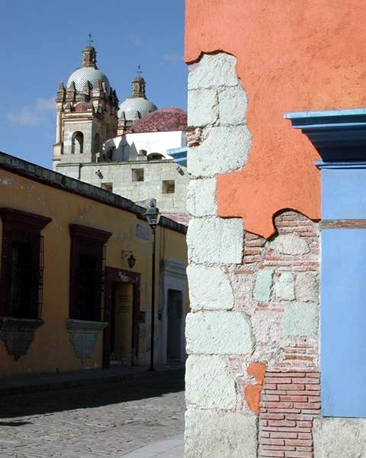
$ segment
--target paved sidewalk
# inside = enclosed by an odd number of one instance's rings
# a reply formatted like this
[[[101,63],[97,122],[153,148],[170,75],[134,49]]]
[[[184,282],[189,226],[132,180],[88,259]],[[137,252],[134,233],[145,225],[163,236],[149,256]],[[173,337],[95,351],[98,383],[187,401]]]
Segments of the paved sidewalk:
[[[4,396],[29,393],[85,386],[96,385],[102,383],[112,383],[119,382],[123,380],[131,380],[148,377],[152,377],[157,373],[168,371],[175,372],[184,370],[184,364],[175,363],[165,366],[157,366],[156,371],[149,371],[147,366],[137,366],[129,367],[117,365],[113,366],[109,369],[90,369],[79,371],[60,373],[52,373],[34,374],[15,376],[0,378],[0,396]]]
[[[132,452],[126,454],[120,455],[116,458],[183,458],[184,450],[184,442],[183,435],[178,435],[167,440],[161,441],[156,442],[144,447],[138,449]]]
[[[101,382],[87,386],[81,386],[55,391],[44,391],[0,396],[0,458],[142,458],[183,458],[184,410],[185,412],[183,370],[148,373],[136,379],[107,383]]]

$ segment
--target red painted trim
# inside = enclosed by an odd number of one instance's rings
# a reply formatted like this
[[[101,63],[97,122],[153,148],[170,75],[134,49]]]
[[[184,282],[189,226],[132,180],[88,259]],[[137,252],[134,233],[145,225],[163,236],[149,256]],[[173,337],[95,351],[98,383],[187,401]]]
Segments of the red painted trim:
[[[70,224],[69,227],[70,234],[72,238],[76,238],[89,239],[99,243],[105,244],[113,233],[106,231],[90,227],[77,224]]]

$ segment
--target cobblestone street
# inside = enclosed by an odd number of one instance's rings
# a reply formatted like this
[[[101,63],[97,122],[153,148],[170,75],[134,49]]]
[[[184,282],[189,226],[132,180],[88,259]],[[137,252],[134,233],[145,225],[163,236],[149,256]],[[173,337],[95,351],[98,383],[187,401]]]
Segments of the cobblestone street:
[[[148,377],[116,383],[108,383],[79,388],[9,396],[0,399],[0,458],[80,458],[119,457],[144,445],[183,433],[184,397],[184,382],[183,373],[158,373]]]

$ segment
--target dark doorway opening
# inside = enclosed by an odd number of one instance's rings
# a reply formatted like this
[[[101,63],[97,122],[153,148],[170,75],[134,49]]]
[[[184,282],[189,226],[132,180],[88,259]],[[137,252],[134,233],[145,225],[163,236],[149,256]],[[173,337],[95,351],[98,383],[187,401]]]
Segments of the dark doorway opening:
[[[107,267],[106,272],[105,320],[109,323],[104,332],[103,367],[108,368],[111,364],[132,365],[137,364],[138,360],[139,327],[140,307],[140,274],[133,273],[128,271]]]
[[[182,291],[172,289],[168,289],[167,296],[167,359],[170,361],[180,361],[182,352],[182,328],[183,312],[182,308],[183,304],[183,298]]]

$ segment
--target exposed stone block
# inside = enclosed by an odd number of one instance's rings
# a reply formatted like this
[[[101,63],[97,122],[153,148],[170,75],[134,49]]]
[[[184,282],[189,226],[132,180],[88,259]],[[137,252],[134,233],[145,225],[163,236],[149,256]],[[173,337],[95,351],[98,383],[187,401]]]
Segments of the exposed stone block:
[[[275,282],[275,294],[277,299],[291,301],[295,299],[295,295],[294,278],[293,274],[289,272],[282,272]]]
[[[365,445],[366,431],[366,419],[340,418],[321,418],[314,420],[314,456],[321,458],[366,458],[366,449]]]
[[[185,447],[185,458],[257,458],[257,445],[256,441],[257,433],[257,418],[253,415],[244,415],[240,413],[225,412],[208,410],[196,410],[190,409],[186,412]]]
[[[227,312],[221,311],[213,312],[200,312],[187,314],[186,327],[187,349],[188,353],[205,354],[233,354],[240,355],[252,353],[253,347],[253,339],[247,317],[243,312]]]
[[[243,235],[244,231],[242,219],[232,219],[209,218],[205,219],[195,219],[190,222],[187,236],[188,254],[191,261],[198,264],[207,262],[214,263],[241,263],[242,259],[243,243]]]
[[[187,273],[189,284],[190,305],[193,310],[197,310],[201,309],[206,310],[227,310],[232,309],[234,302],[233,291],[228,276],[218,267],[210,267],[194,265],[190,265],[187,269]]]
[[[235,86],[238,84],[238,80],[235,69],[236,63],[236,58],[226,53],[220,53],[212,55],[204,54],[199,62],[189,66],[188,86],[189,90],[193,89],[210,88],[220,86]]]
[[[295,234],[283,234],[276,237],[272,243],[271,241],[270,247],[275,250],[283,254],[292,255],[299,255],[309,253],[310,249],[308,244],[306,240],[302,238]]]
[[[310,273],[304,272],[297,275],[295,287],[296,291],[296,296],[298,300],[305,302],[314,302],[319,303],[319,287],[316,275]]]
[[[187,201],[187,209],[192,215],[197,217],[204,216],[212,216],[216,215],[216,179],[212,178],[212,179],[191,180],[188,188]]]
[[[186,364],[186,400],[188,405],[190,404],[204,408],[235,409],[237,398],[233,374],[231,374],[226,362],[226,358],[218,356],[193,355],[188,357]]]
[[[246,123],[247,98],[244,90],[240,84],[235,87],[231,87],[225,88],[219,91],[219,109],[220,125],[237,125]]]
[[[204,139],[200,146],[194,148],[190,148],[188,152],[188,172],[195,177],[212,177],[220,173],[227,173],[233,170],[241,169],[245,164],[247,160],[251,146],[251,136],[245,124],[240,126],[212,127],[204,130]]]
[[[267,310],[264,311],[256,310],[251,319],[251,323],[256,342],[255,357],[256,360],[267,361],[269,365],[275,362],[280,352],[280,347],[279,342],[281,342],[283,326],[283,312],[271,312]]]
[[[271,292],[272,285],[273,269],[267,269],[265,270],[260,270],[257,275],[254,288],[253,295],[254,299],[260,302],[265,302],[269,300]]]
[[[214,89],[199,89],[197,90],[190,90],[188,93],[188,125],[196,127],[217,125],[219,117],[218,96],[217,93]]]
[[[313,336],[317,334],[318,326],[318,309],[315,304],[307,303],[302,303],[296,302],[285,306],[284,319],[284,332],[286,336]]]

